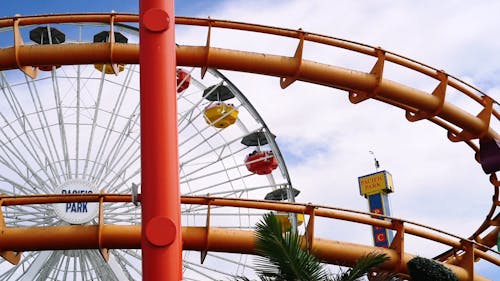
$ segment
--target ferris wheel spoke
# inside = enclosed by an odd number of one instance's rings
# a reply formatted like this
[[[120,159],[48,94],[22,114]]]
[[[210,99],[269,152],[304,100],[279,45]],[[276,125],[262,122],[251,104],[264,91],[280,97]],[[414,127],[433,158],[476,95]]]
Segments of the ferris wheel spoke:
[[[108,113],[111,115],[104,129],[104,133],[99,143],[99,147],[97,151],[97,162],[101,162],[103,158],[109,159],[108,154],[106,153],[109,149],[107,148],[109,144],[111,135],[116,127],[116,123],[123,106],[125,98],[125,94],[129,93],[128,91],[128,87],[132,80],[132,71],[127,71],[124,84],[120,86],[119,94],[113,102],[115,105],[113,108],[112,112]],[[89,174],[91,178],[99,178],[95,174],[95,170],[96,166],[93,166]],[[108,152],[112,154],[112,151]]]
[[[7,167],[12,171],[16,173],[20,176],[26,181],[30,182],[32,180],[27,180],[27,178],[33,178],[37,181],[37,185],[43,188],[47,183],[40,179],[38,171],[48,176],[47,171],[43,171],[44,167],[42,163],[38,163],[38,168],[30,164],[31,162],[25,158],[22,152],[11,142],[8,143],[2,142],[2,149],[4,152],[8,151],[9,155],[8,160],[0,156],[0,162]],[[22,171],[21,171],[16,162],[19,162],[26,170],[26,174]],[[13,158],[9,157],[13,155]],[[1,131],[5,134],[3,130]],[[26,149],[30,150],[29,148]]]
[[[116,279],[121,281],[124,280],[134,280],[134,279],[131,275],[127,270],[127,269],[120,264],[114,254],[110,254],[108,262],[107,262],[113,274]]]
[[[43,225],[47,222],[51,221],[51,216],[46,216],[45,213],[48,209],[36,208],[9,208],[9,211],[6,211],[4,217],[6,221],[18,221],[38,225]]]
[[[85,250],[84,255],[85,259],[94,271],[90,272],[95,272],[95,276],[91,276],[93,281],[96,277],[103,280],[115,280],[119,281],[124,280],[124,275],[119,271],[115,272],[108,262],[105,261],[101,255],[97,250]]]
[[[193,103],[191,107],[185,111],[183,113],[178,119],[178,124],[182,124],[185,120],[190,120],[192,119],[187,117],[189,116],[193,116],[193,112],[198,111],[198,113],[193,119],[201,115],[201,111],[198,110],[199,107],[204,100],[204,96],[205,97],[209,95],[219,86],[222,85],[223,81],[220,81],[217,85],[216,87],[214,87],[200,99],[195,103]],[[179,133],[183,133],[183,132],[186,127],[183,127],[179,128]]]
[[[215,269],[219,267],[211,267],[196,263],[188,260],[183,262],[183,266],[187,269],[192,271],[202,276],[211,280],[223,280],[220,278],[224,278],[230,280],[236,278],[238,274],[232,273],[228,273],[221,270]],[[227,259],[218,259],[221,261],[226,262],[229,264],[237,265],[239,264]],[[209,253],[207,256],[218,258],[218,257]],[[205,278],[201,280],[206,280]],[[196,280],[198,279],[193,279]]]
[[[128,153],[132,155],[136,155],[132,146],[134,146],[134,141],[128,144],[127,148],[125,148],[126,141],[127,141],[125,133],[128,128],[124,128],[124,130],[116,141],[116,145],[113,146],[106,159],[105,164],[101,167],[99,171],[94,177],[100,179],[99,183],[102,183],[109,175],[108,171],[116,170],[118,165],[122,166],[121,167],[121,171],[116,174],[119,175],[127,169],[127,165],[123,165],[123,163],[119,160],[123,160],[123,157]],[[139,151],[136,148],[135,151]]]
[[[138,135],[135,140],[129,142],[127,147],[125,147],[128,139],[127,138],[132,125],[130,124],[136,124],[139,117],[138,111],[140,107],[136,107],[134,112],[125,125],[120,133],[118,138],[115,144],[110,151],[106,159],[106,165],[101,167],[100,172],[94,177],[100,179],[99,184],[101,184],[108,176],[107,170],[115,170],[117,167],[117,165],[121,165],[122,171],[128,168],[129,162],[122,163],[123,158],[127,153],[131,153],[131,157],[134,155],[138,155],[139,150],[133,148],[134,144],[139,141],[140,136]],[[121,171],[116,174],[119,176]],[[115,179],[111,179],[112,182]],[[105,173],[104,175],[101,173]]]
[[[75,178],[78,178],[79,167],[80,147],[80,121],[81,101],[81,69],[80,65],[77,66],[76,75],[77,76],[76,83],[76,111],[75,134],[76,135],[75,142],[74,155],[75,167]],[[80,29],[80,33],[81,31],[81,27]]]
[[[140,168],[138,164],[140,160],[140,148],[137,144],[139,143],[140,136],[138,133],[131,141],[130,139],[127,147],[120,150],[116,150],[114,157],[111,161],[104,164],[108,166],[108,170],[115,171],[113,176],[110,178],[111,173],[107,173],[102,177],[100,177],[100,181],[97,183],[100,185],[107,179],[108,186],[107,191],[111,192],[116,190],[123,186],[123,182],[129,179],[124,179],[116,185],[116,183],[121,177],[125,178],[127,170],[129,173],[129,178],[134,176],[140,173]],[[131,167],[134,167],[135,171],[131,172],[129,171]],[[123,147],[124,143],[123,141],[123,145],[118,143],[117,147]],[[129,157],[126,160],[125,157]]]
[[[85,164],[82,177],[85,178],[87,175],[87,170],[89,166],[90,158],[90,157],[92,150],[94,138],[95,131],[96,129],[99,112],[100,104],[103,91],[103,86],[105,79],[105,74],[106,73],[102,72],[98,90],[97,91],[97,99],[95,102],[95,107],[93,115],[92,120],[91,130],[89,135],[87,147],[87,151],[85,159]]]
[[[231,157],[235,157],[233,155],[238,153],[241,152],[247,148],[242,147],[237,150],[231,150],[230,146],[232,142],[228,142],[223,145],[224,146],[213,148],[212,146],[210,152],[214,152],[219,151],[216,159],[208,162],[204,165],[202,165],[198,168],[193,170],[188,173],[187,173],[182,176],[186,177],[190,176],[198,172],[208,168],[213,165],[217,163],[222,162],[227,159]],[[187,164],[200,158],[201,157],[196,157],[181,162],[181,168],[185,166]],[[223,153],[226,149],[230,152],[224,156],[223,157]],[[208,155],[208,153],[205,154],[200,156]],[[238,139],[233,140],[234,141]]]
[[[91,280],[92,278],[91,274],[92,270],[92,266],[90,266],[88,259],[85,258],[83,252],[80,250],[78,250],[78,260],[84,276],[83,277],[84,280],[89,279]]]
[[[29,121],[31,119],[26,117],[25,113],[16,108],[20,106],[20,104],[10,88],[9,92],[10,98],[3,91],[5,98],[8,102],[10,110],[19,126],[22,131],[20,133],[7,118],[2,111],[0,115],[6,125],[0,128],[1,133],[5,140],[2,140],[2,149],[7,150],[19,161],[25,165],[29,162],[25,157],[28,156],[41,167],[43,167],[43,165],[38,154],[36,154],[37,149],[34,149],[33,145],[30,141],[31,147],[21,138],[21,134],[27,134],[26,125],[33,127]],[[19,150],[24,147],[23,153]],[[10,132],[6,132],[8,128]],[[10,161],[14,161],[11,157]]]
[[[54,273],[53,269],[63,260],[62,258],[63,256],[62,251],[51,251],[49,256],[46,260],[45,264],[39,272],[36,277],[36,279],[31,279],[34,280],[48,280],[51,276],[53,280],[54,278],[50,275]]]
[[[12,123],[7,121],[6,115],[2,113],[2,118],[7,125],[1,129],[3,135],[10,145],[14,147],[14,142],[20,142],[29,156],[41,167],[43,167],[42,158],[37,152],[41,152],[46,158],[46,154],[39,140],[36,135],[30,116],[25,113],[19,100],[18,100],[10,86],[5,86],[9,93],[8,97],[3,90],[5,99],[9,101],[10,108],[18,126],[14,127]],[[28,135],[31,131],[33,138],[37,145],[33,144],[32,138],[26,138],[27,144],[20,136],[24,134]],[[10,132],[5,131],[8,128]]]
[[[60,180],[58,177],[60,174],[57,169],[57,165],[51,164],[56,162],[59,163],[60,172],[64,170],[61,161],[58,151],[58,147],[55,142],[55,138],[53,134],[49,123],[47,113],[50,112],[49,108],[44,108],[43,102],[42,102],[35,83],[34,80],[28,80],[28,78],[26,83],[30,90],[30,96],[35,109],[36,114],[43,136],[38,136],[36,137],[45,140],[45,145],[49,153],[47,157],[46,163],[52,172],[52,173],[56,175],[53,180]]]
[[[181,179],[180,183],[182,184],[187,182],[188,181],[197,181],[223,173],[227,173],[227,171],[240,168],[240,167],[245,166],[245,163],[241,164],[239,164],[232,166],[227,166],[220,169],[211,171],[201,175],[199,175],[195,177],[188,177]],[[232,179],[223,181],[217,182],[202,189],[197,190],[200,191],[204,189],[213,187],[217,185],[225,184],[234,182],[254,175],[255,174],[249,173],[248,173],[244,175],[241,174],[237,177],[232,177],[230,178]]]
[[[38,274],[42,271],[44,266],[46,266],[47,262],[47,261],[51,256],[53,252],[51,251],[43,251],[36,255],[32,261],[31,261],[29,266],[27,270],[18,280],[21,281],[30,281],[35,280]]]
[[[29,252],[27,253],[22,253],[23,257],[20,261],[20,262],[17,266],[13,267],[11,265],[7,260],[0,260],[0,280],[7,280],[11,279],[15,280],[19,280],[19,275],[21,275],[27,271],[23,270],[22,272],[22,269],[29,268],[34,257],[40,253],[33,252]]]
[[[209,124],[206,124],[202,129],[198,129],[198,127],[193,125],[193,123],[189,123],[194,126],[192,126],[196,131],[195,133],[190,136],[187,137],[184,141],[180,142],[179,143],[180,148],[181,147],[187,143],[188,141],[196,139],[196,136],[200,136],[202,139],[189,150],[187,151],[189,152],[205,142],[211,139],[216,136],[220,135],[222,130],[224,129],[218,130],[217,130],[209,135],[210,136],[204,136],[203,133],[204,132],[208,130],[213,127],[211,125],[221,120],[225,117],[229,116],[233,110],[231,110]]]
[[[139,211],[139,215],[140,213],[140,209],[136,206],[129,203],[120,203],[118,204],[110,204],[106,206],[106,210],[110,212],[109,213],[113,215],[126,214],[132,214],[129,212],[134,211]]]
[[[112,224],[139,224],[141,216],[140,210],[136,205],[130,206],[123,205],[119,208],[115,207],[116,208],[108,208],[107,211],[109,214],[104,216],[105,222]]]
[[[237,272],[242,272],[247,268],[254,270],[258,269],[257,268],[253,266],[248,264],[246,260],[250,256],[246,255],[243,255],[239,256],[238,260],[228,258],[224,256],[216,254],[217,253],[212,252],[208,252],[206,257],[211,257],[225,262],[234,264],[238,266],[238,268]]]
[[[193,215],[197,216],[201,214],[204,215],[206,215],[208,210],[208,206],[204,205],[188,205],[183,207],[181,211],[183,214],[188,216]],[[217,209],[223,209],[223,207],[219,206],[210,206],[211,211],[212,210]]]
[[[10,177],[8,178],[2,175],[0,175],[0,181],[2,181],[9,184],[12,188],[13,189],[7,189],[6,187],[2,186],[1,190],[3,191],[1,192],[7,195],[26,195],[34,193],[32,192],[34,191],[29,188],[27,188],[22,184],[11,179]]]
[[[255,224],[259,218],[261,218],[264,212],[253,212],[248,209],[234,208],[228,211],[228,208],[218,207],[212,207],[210,210],[210,217],[212,223],[216,222],[218,224],[217,228],[223,228],[240,229],[244,230],[253,229]],[[188,210],[184,209],[181,212],[186,223],[190,223],[196,225],[196,221],[200,225],[205,226],[208,209],[204,207],[195,207]]]
[[[21,180],[30,185],[30,188],[26,188],[21,183],[6,177],[0,174],[0,179],[11,184],[13,187],[20,188],[24,194],[32,194],[33,190],[29,189],[31,188],[43,190],[47,190],[45,185],[46,183],[34,175],[34,172],[27,169],[26,174],[16,165],[14,160],[8,155],[8,160],[0,156],[0,163],[1,163],[12,172]],[[33,182],[29,174],[27,174],[31,172],[32,176],[37,180],[37,183]],[[5,152],[4,147],[5,146],[1,146],[0,152],[1,151]]]
[[[36,155],[37,161],[39,168],[40,173],[44,173],[49,179],[50,185],[55,185],[55,180],[52,179],[57,178],[57,170],[52,163],[53,161],[49,160],[53,158],[51,151],[47,152],[40,138],[35,129],[35,128],[31,127],[30,123],[28,122],[30,126],[30,131],[25,131],[26,136],[30,136],[27,139],[30,144],[31,148],[35,153],[40,152],[41,154],[40,156]],[[23,118],[30,119],[30,115]],[[35,141],[36,145],[32,143]]]
[[[134,276],[141,276],[141,265],[142,267],[141,260],[142,260],[141,256],[137,252],[139,251],[133,250],[113,250],[110,256],[110,260],[114,259],[121,269],[122,272],[127,276],[128,280],[134,280]]]
[[[116,175],[110,182],[110,187],[109,192],[114,192],[119,190],[123,190],[126,183],[133,180],[136,176],[140,175],[141,172],[140,167],[135,168],[135,170],[131,170],[130,171],[129,166],[123,166]],[[138,163],[139,159],[140,161],[140,156],[138,151],[136,155],[136,156],[128,162],[132,166],[134,163]],[[128,175],[126,175],[125,171],[128,171]],[[124,177],[121,179],[120,181],[120,177]],[[140,185],[139,181],[137,184]],[[128,191],[128,186],[127,189]]]
[[[58,122],[60,134],[61,142],[61,146],[64,162],[65,171],[64,176],[64,181],[71,177],[71,167],[69,159],[68,149],[68,145],[66,131],[66,124],[64,120],[64,115],[62,111],[63,107],[62,108],[63,101],[60,90],[59,83],[57,76],[52,71],[51,76],[52,80],[55,103],[57,108]]]
[[[270,190],[283,186],[283,184],[270,184],[268,185],[254,186],[250,186],[242,188],[236,188],[232,190],[225,191],[211,192],[210,195],[212,196],[230,198],[234,197],[238,198],[242,198],[242,194],[249,193],[254,191],[263,190]]]
[[[124,255],[132,257],[137,260],[141,260],[142,258],[139,250],[129,249],[125,249],[127,250],[115,250],[116,254],[123,257]],[[124,254],[119,254],[120,252]],[[138,273],[140,272],[138,271],[137,271]]]
[[[207,279],[203,279],[205,280],[219,280],[211,275],[203,270],[198,269],[199,265],[198,264],[183,260],[183,266],[184,268],[192,271],[197,274],[202,276]],[[215,272],[219,272],[217,270],[213,269],[209,269],[209,271]],[[199,279],[191,279],[194,280],[201,280]],[[204,269],[206,268],[200,267]]]
[[[109,169],[117,169],[119,164],[122,170],[127,168],[139,158],[140,158],[140,148],[137,148],[137,144],[139,143],[140,136],[138,135],[132,140],[130,140],[128,146],[120,151],[115,152],[116,157],[115,159],[111,159],[108,165]],[[124,145],[118,144],[120,147]],[[119,175],[121,173],[114,173]],[[125,157],[129,157],[126,160]]]
[[[181,160],[181,165],[185,165],[193,161],[200,160],[198,159],[203,158],[208,155],[209,155],[215,151],[223,151],[225,147],[229,146],[237,142],[241,141],[242,136],[238,136],[230,140],[226,140],[226,138],[224,143],[214,147],[210,144],[211,148],[210,150],[205,150],[196,155],[194,155],[190,158],[186,159],[184,158],[187,158],[187,154],[196,150],[200,146],[194,146],[190,149],[187,151],[182,153],[179,157]],[[239,149],[241,151],[245,148],[243,147]]]
[[[191,121],[197,119],[203,113],[199,110],[198,106],[200,106],[203,101],[202,99],[197,99],[193,102],[186,93],[187,91],[180,93],[177,100],[178,104],[184,102],[191,107],[185,110],[181,109],[178,109],[178,132],[182,134],[189,125]],[[201,94],[198,92],[196,92],[189,95]],[[200,87],[204,89],[204,86]],[[192,80],[195,81],[197,80]]]
[[[22,153],[17,149],[15,145],[12,145],[8,143],[2,142],[1,150],[7,155],[8,159],[0,158],[0,160],[5,166],[10,168],[14,172],[16,173],[26,181],[31,183],[30,176],[34,178],[40,186],[44,186],[46,183],[41,179],[36,171],[28,161],[24,158]],[[23,172],[16,162],[18,162],[27,170],[25,175]]]
[[[70,268],[71,264],[70,259],[65,259],[65,266],[66,268]],[[63,276],[63,280],[67,280],[68,279],[69,271],[67,270],[62,274],[64,274]]]
[[[11,206],[4,211],[4,218],[7,225],[11,226],[15,226],[40,225],[51,225],[54,223],[53,219],[56,216],[47,214],[48,210],[47,208],[39,208],[19,207],[15,208]]]
[[[184,112],[185,116],[181,116],[178,120],[178,124],[179,128],[178,130],[179,134],[184,133],[185,130],[188,129],[191,124],[192,124],[193,120],[196,120],[202,116],[202,112],[198,110],[196,111],[192,110],[188,110],[190,111]],[[179,144],[182,145],[182,144],[183,143]]]

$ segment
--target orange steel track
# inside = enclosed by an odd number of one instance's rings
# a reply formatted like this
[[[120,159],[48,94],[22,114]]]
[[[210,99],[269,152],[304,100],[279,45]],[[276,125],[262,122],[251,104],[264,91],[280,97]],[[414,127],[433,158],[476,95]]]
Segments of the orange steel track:
[[[490,119],[500,120],[500,113],[493,108],[494,100],[479,90],[442,71],[382,49],[349,41],[303,31],[219,20],[176,17],[175,24],[207,27],[207,40],[204,46],[177,46],[177,65],[201,67],[203,72],[209,67],[275,76],[280,78],[281,87],[285,88],[295,81],[303,81],[349,91],[349,101],[356,103],[372,98],[403,109],[409,122],[426,119],[444,128],[451,142],[464,142],[476,152],[475,157],[479,161],[477,139],[500,139],[499,135],[490,125]],[[136,23],[139,16],[131,14],[72,14],[68,15],[45,15],[0,19],[0,28],[12,26],[14,33],[13,47],[0,48],[0,70],[19,69],[32,77],[36,76],[36,69],[30,66],[108,63],[138,64],[139,45],[114,43],[84,43],[49,45],[24,45],[19,35],[19,26],[53,23],[82,23],[86,22],[110,24]],[[347,220],[396,229],[397,233],[393,250],[377,249],[388,252],[392,259],[386,266],[397,271],[405,272],[405,262],[409,256],[404,253],[403,233],[407,233],[428,238],[448,245],[463,252],[455,258],[450,253],[442,257],[450,263],[458,263],[461,267],[451,266],[461,280],[471,280],[474,258],[482,258],[500,266],[498,258],[489,256],[483,251],[493,246],[499,230],[500,217],[493,217],[500,203],[499,198],[500,182],[496,174],[492,173],[489,178],[493,187],[491,207],[485,219],[468,239],[450,240],[434,235],[422,233],[400,220],[382,221],[361,215],[341,215],[338,210],[295,204],[280,204],[272,202],[198,198],[190,197],[181,199],[183,203],[204,204],[209,201],[213,204],[295,212],[310,214],[309,230],[313,228],[314,217],[324,213],[328,217]],[[133,226],[116,226],[99,224],[98,226],[76,226],[36,228],[40,235],[52,234],[53,249],[63,247],[60,243],[62,236],[81,235],[89,238],[87,242],[68,237],[64,247],[78,248],[137,247],[140,239],[140,228]],[[292,57],[211,47],[210,33],[216,28],[238,30],[242,32],[255,32],[297,39],[297,49]],[[233,230],[189,228],[183,230],[184,247],[197,250],[253,252],[253,237],[251,233]],[[303,59],[302,52],[306,41],[344,49],[377,59],[369,73]],[[327,242],[322,242],[309,233],[306,238],[312,241],[317,255],[328,261],[341,261],[347,265],[373,247]],[[393,63],[435,79],[439,84],[432,93],[417,89],[386,79],[384,75],[384,62]],[[23,228],[3,228],[0,248],[5,251],[35,250],[50,244],[45,239],[43,243],[32,243],[30,239],[34,232]],[[77,200],[77,198],[45,195],[23,198],[3,197],[2,205],[53,203],[58,200]],[[480,112],[470,113],[446,99],[446,88],[453,88],[480,106]],[[102,195],[105,200],[119,200],[130,201],[130,196]],[[92,201],[96,198],[79,196],[80,201]],[[216,244],[217,239],[222,239],[225,245]],[[479,276],[475,276],[473,280],[485,280]],[[494,230],[486,233],[490,226],[494,226]],[[334,258],[329,255],[343,254]],[[339,249],[329,250],[336,245]]]
[[[256,200],[209,197],[184,196],[180,199],[182,204],[235,207],[298,213],[304,214],[308,217],[307,230],[303,238],[315,255],[326,262],[344,265],[352,265],[363,255],[374,251],[386,253],[391,258],[382,268],[395,272],[406,273],[406,264],[413,256],[404,252],[404,244],[405,235],[413,235],[454,247],[463,251],[461,255],[447,261],[446,265],[462,280],[489,280],[474,273],[474,259],[482,259],[500,266],[500,259],[488,253],[488,251],[500,254],[487,246],[420,224],[391,217],[379,216],[388,220],[381,220],[368,213],[317,205]],[[0,197],[0,205],[5,206],[75,202],[99,202],[100,219],[97,225],[50,226],[44,227],[6,227],[3,223],[0,234],[0,250],[13,252],[76,249],[119,249],[140,248],[141,232],[141,225],[111,225],[103,223],[102,215],[104,211],[103,203],[132,202],[132,196],[124,194],[89,194],[85,195],[52,195],[8,196]],[[253,254],[255,238],[253,231],[211,227],[208,218],[206,227],[183,227],[182,233],[184,250],[208,251]],[[316,238],[314,232],[315,218],[318,217],[341,220],[393,229],[397,232],[389,249]],[[496,239],[496,235],[487,239]]]

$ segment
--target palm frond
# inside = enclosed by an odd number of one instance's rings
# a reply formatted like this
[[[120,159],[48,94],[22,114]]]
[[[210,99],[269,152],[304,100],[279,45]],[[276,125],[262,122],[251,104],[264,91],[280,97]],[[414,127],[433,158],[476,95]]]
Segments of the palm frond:
[[[371,253],[358,260],[358,262],[351,268],[339,274],[333,278],[333,281],[356,281],[378,266],[389,260],[389,258],[387,255],[378,253]]]
[[[294,232],[282,232],[283,227],[280,221],[272,214],[266,214],[261,222],[257,223],[257,234],[256,251],[261,257],[256,259],[256,265],[259,269],[257,274],[278,281],[282,280],[291,281],[302,281],[327,280],[329,273],[321,263],[310,253],[306,250],[302,249],[300,236]]]

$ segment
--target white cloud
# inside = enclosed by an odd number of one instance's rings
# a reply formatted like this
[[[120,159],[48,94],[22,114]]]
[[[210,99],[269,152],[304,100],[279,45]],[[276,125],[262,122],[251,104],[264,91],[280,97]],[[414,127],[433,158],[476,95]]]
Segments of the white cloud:
[[[275,134],[284,154],[294,185],[302,191],[297,201],[366,210],[366,201],[358,194],[357,177],[374,171],[370,150],[374,151],[383,168],[391,172],[394,178],[396,191],[391,197],[393,215],[433,226],[466,237],[477,228],[490,208],[493,189],[474,157],[473,152],[463,143],[451,143],[446,137],[446,131],[427,121],[412,123],[406,121],[403,111],[372,100],[355,105],[349,103],[345,92],[305,83],[297,82],[284,90],[280,90],[278,78],[232,72],[224,72],[251,101]],[[488,87],[488,93],[497,100],[500,96],[498,89],[500,67],[498,27],[500,20],[494,13],[500,9],[500,3],[493,1],[474,3],[455,1],[276,1],[271,4],[266,1],[228,1],[225,5],[207,15],[213,18],[240,21],[303,30],[378,46],[435,67],[451,74]],[[213,37],[223,47],[283,54],[293,56],[297,40],[257,40],[232,33],[230,37],[223,35]],[[350,61],[340,52],[328,54],[323,47],[306,45],[305,51],[310,59],[328,58],[327,64],[358,67],[366,67],[361,71],[369,71],[373,61]],[[437,83],[422,76],[408,76],[407,72],[393,68],[384,73],[386,78],[431,92]],[[478,114],[478,108],[450,90],[450,100],[473,114]],[[432,256],[432,251],[408,247],[418,253]],[[494,121],[492,126],[498,131],[498,121]],[[181,41],[184,34],[177,34]]]

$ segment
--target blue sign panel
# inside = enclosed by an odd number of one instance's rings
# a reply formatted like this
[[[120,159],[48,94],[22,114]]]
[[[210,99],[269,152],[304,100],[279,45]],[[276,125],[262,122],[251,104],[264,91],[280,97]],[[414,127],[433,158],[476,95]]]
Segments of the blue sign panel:
[[[388,199],[388,195],[383,193],[373,194],[368,196],[369,208],[370,212],[372,213],[390,216],[390,211]],[[372,229],[374,244],[375,246],[388,248],[393,239],[393,235],[392,230],[376,226],[373,226]]]

